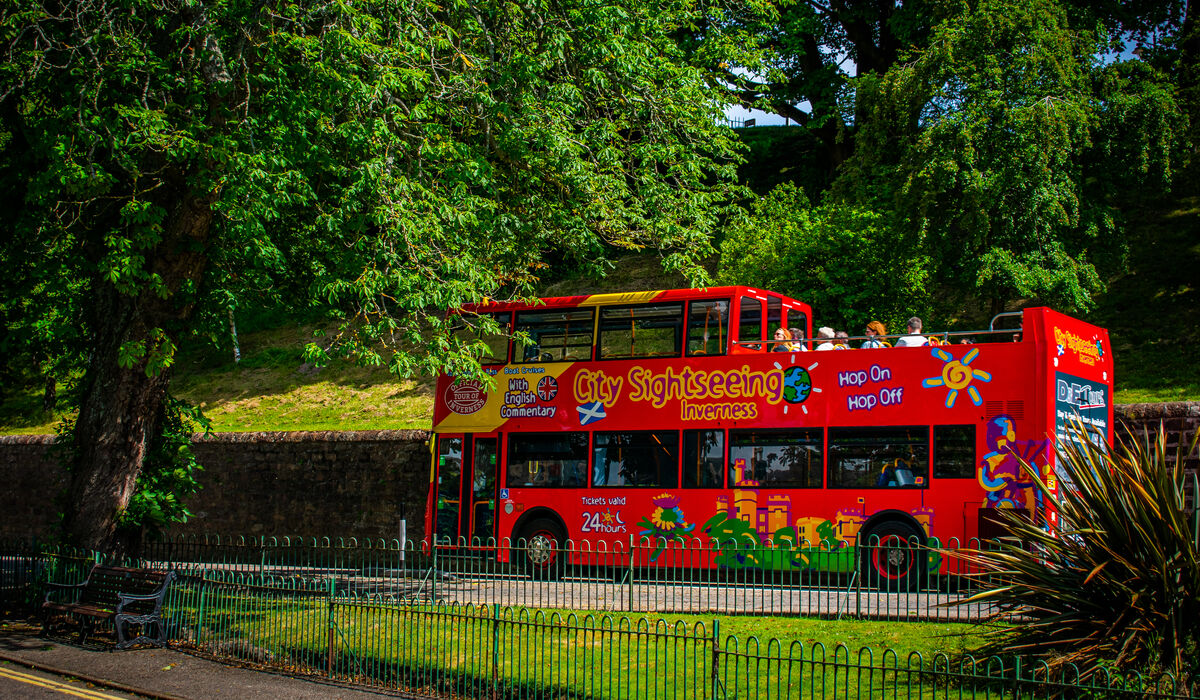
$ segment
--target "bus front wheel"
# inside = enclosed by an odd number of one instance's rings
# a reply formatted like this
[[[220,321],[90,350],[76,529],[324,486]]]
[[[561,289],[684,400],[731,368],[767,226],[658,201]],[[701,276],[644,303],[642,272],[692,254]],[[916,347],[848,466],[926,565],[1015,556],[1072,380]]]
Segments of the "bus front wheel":
[[[860,547],[860,573],[866,585],[891,592],[912,590],[919,582],[922,562],[926,559],[920,543],[920,533],[908,524],[897,521],[888,521],[877,526],[864,535],[860,534],[858,542],[867,544]]]
[[[547,518],[539,518],[530,522],[522,528],[517,542],[520,549],[520,558],[525,572],[535,579],[556,580],[562,576],[566,563],[566,553],[563,548],[566,538],[563,528],[554,520]]]

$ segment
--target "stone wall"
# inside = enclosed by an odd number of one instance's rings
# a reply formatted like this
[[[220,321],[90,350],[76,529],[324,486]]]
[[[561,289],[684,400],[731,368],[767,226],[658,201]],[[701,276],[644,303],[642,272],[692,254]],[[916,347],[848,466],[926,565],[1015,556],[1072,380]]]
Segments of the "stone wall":
[[[194,450],[205,471],[200,475],[204,488],[188,503],[194,517],[171,531],[178,534],[200,533],[398,538],[400,519],[407,519],[407,535],[411,540],[423,537],[423,514],[428,486],[429,456],[426,431],[389,431],[240,433],[215,434],[195,441]],[[57,520],[55,497],[65,487],[65,475],[49,453],[53,436],[0,436],[0,536],[28,536],[50,532]]]
[[[425,431],[360,431],[352,432],[219,433],[196,441],[194,449],[205,468],[201,478],[204,487],[189,505],[195,517],[172,531],[176,533],[199,533],[397,538],[401,518],[407,519],[407,537],[417,540],[424,536],[422,519],[428,485],[429,455]],[[65,477],[50,453],[53,436],[0,436],[0,537],[42,535],[52,531],[60,510],[54,499],[65,487]],[[1200,401],[1165,404],[1136,404],[1117,407],[1117,426],[1128,425],[1136,432],[1166,424],[1172,450],[1182,439],[1186,447],[1200,427]],[[1200,462],[1200,455],[1193,453],[1189,464],[1194,470]]]
[[[1175,450],[1182,446],[1185,450],[1190,446],[1200,427],[1200,401],[1196,402],[1151,403],[1120,405],[1115,407],[1118,432],[1132,432],[1139,435],[1148,430],[1152,433],[1157,430],[1160,423],[1164,426],[1167,434],[1167,455],[1175,455]],[[1200,453],[1194,450],[1186,460],[1190,469],[1194,471],[1200,466]]]

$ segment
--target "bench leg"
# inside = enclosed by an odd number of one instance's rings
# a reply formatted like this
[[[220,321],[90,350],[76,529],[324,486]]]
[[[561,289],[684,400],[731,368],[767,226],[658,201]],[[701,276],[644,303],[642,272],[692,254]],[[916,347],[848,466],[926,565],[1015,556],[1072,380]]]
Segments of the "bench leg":
[[[166,627],[161,615],[122,615],[117,616],[114,621],[117,631],[117,649],[124,649],[142,643],[148,643],[164,648],[168,646]],[[137,625],[139,629],[135,637],[130,635],[129,625]]]
[[[78,642],[81,645],[85,643],[87,638],[91,634],[93,625],[91,618],[85,618],[80,621],[80,626]]]
[[[127,634],[128,622],[122,619],[122,616],[118,616],[114,618],[114,624],[116,632],[117,645],[117,649],[122,649],[128,647],[127,638]]]

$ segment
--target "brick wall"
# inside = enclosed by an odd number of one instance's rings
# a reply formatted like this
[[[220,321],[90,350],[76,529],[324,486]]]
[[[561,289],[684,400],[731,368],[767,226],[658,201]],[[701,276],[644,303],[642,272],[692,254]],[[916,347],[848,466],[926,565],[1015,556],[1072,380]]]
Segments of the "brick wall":
[[[174,529],[175,533],[199,533],[396,538],[401,518],[406,518],[408,536],[416,540],[424,536],[422,518],[428,484],[429,458],[425,431],[359,431],[347,432],[218,433],[196,442],[194,449],[205,469],[201,478],[204,487],[189,505],[195,517]],[[0,536],[28,536],[52,531],[60,509],[54,499],[65,487],[65,476],[49,454],[53,436],[0,436]],[[1183,439],[1186,447],[1200,426],[1200,401],[1165,404],[1136,404],[1116,407],[1118,426],[1126,425],[1138,432],[1145,428],[1156,429],[1160,421],[1167,426],[1171,448]],[[1191,469],[1200,464],[1200,455],[1191,455]]]

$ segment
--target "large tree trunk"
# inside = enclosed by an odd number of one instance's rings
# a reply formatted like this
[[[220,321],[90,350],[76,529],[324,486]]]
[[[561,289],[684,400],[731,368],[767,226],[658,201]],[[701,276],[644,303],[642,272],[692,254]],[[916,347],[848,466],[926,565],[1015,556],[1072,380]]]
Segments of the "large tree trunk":
[[[167,372],[148,372],[145,359],[123,369],[117,361],[122,344],[138,340],[152,346],[151,332],[159,328],[173,343],[182,323],[191,316],[194,298],[182,299],[177,293],[186,282],[199,287],[207,260],[206,243],[213,219],[212,196],[182,196],[168,207],[170,213],[161,244],[148,253],[147,267],[161,277],[169,292],[165,300],[147,288],[134,295],[124,294],[105,281],[96,282],[91,302],[90,325],[93,347],[82,390],[79,412],[72,436],[71,478],[64,520],[64,533],[67,543],[101,551],[127,553],[138,545],[139,532],[120,531],[119,520],[135,492],[136,483],[149,447],[161,429],[161,414],[169,383]]]

